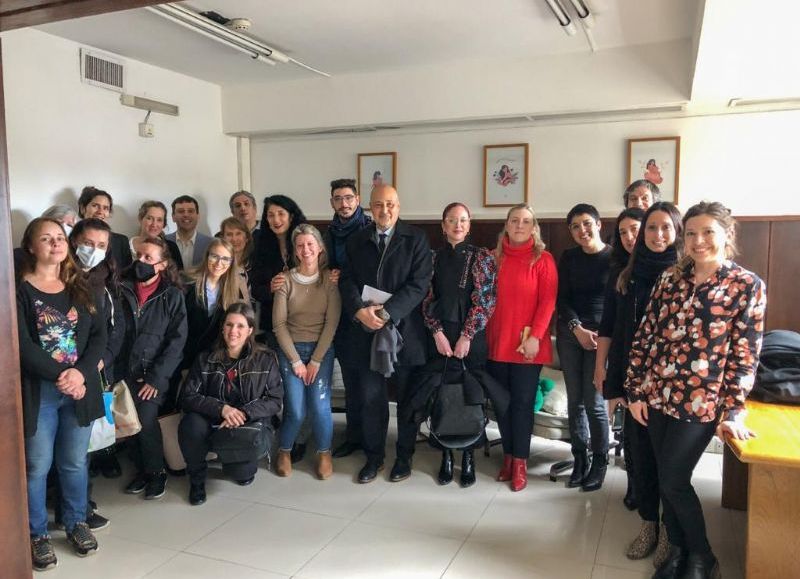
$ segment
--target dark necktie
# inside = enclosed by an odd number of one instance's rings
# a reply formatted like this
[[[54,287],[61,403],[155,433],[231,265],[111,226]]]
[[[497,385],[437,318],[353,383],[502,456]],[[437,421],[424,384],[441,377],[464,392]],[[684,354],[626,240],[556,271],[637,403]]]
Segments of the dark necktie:
[[[387,234],[385,233],[380,233],[379,236],[379,241],[378,245],[379,253],[382,256],[385,250],[386,246],[386,240]]]

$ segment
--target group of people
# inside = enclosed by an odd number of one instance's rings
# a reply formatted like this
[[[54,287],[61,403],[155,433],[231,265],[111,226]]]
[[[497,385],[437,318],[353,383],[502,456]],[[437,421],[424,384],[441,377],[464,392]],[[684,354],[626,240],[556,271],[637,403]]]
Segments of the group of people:
[[[366,461],[357,476],[358,483],[371,483],[383,469],[389,417],[389,378],[397,388],[397,455],[388,478],[394,483],[409,478],[419,425],[415,411],[421,375],[455,358],[463,371],[488,375],[505,457],[497,477],[516,491],[526,488],[535,396],[542,366],[552,362],[551,321],[556,310],[555,341],[566,383],[574,468],[566,484],[589,492],[601,488],[608,466],[609,410],[626,405],[625,438],[629,489],[624,502],[639,509],[643,524],[627,555],[641,559],[661,546],[655,577],[713,577],[718,567],[706,538],[701,506],[690,484],[692,470],[715,432],[746,438],[741,409],[752,385],[763,329],[766,288],[758,277],[730,261],[735,247],[735,222],[721,203],[699,203],[681,217],[675,205],[658,201],[658,187],[644,180],[630,184],[609,245],[603,240],[600,215],[591,204],[576,204],[565,221],[577,246],[564,252],[558,264],[545,248],[533,208],[523,204],[510,208],[494,249],[470,243],[471,210],[460,201],[448,204],[442,214],[443,247],[432,251],[425,232],[400,219],[401,198],[390,184],[372,187],[366,212],[353,179],[332,181],[329,200],[335,215],[322,236],[289,196],[266,197],[260,222],[254,195],[242,190],[230,197],[230,214],[214,238],[198,233],[199,203],[187,195],[171,203],[177,232],[164,236],[168,208],[158,201],[145,201],[138,212],[140,230],[130,239],[110,229],[113,197],[94,186],[83,189],[76,211],[57,205],[29,224],[17,253],[18,306],[31,544],[34,569],[44,570],[57,564],[47,527],[47,475],[56,470],[61,500],[57,516],[77,554],[89,555],[98,549],[93,531],[107,523],[89,500],[88,448],[92,422],[104,414],[103,392],[122,379],[131,391],[142,428],[128,443],[137,470],[125,491],[152,499],[163,497],[168,479],[158,416],[176,407],[183,412],[177,435],[190,481],[189,502],[195,506],[206,502],[207,455],[218,432],[254,427],[276,447],[275,473],[287,478],[311,431],[316,449],[315,475],[323,480],[332,476],[333,460],[362,450]],[[330,400],[335,356],[346,388],[346,440],[334,450]],[[242,486],[255,480],[258,456],[222,462],[225,474]],[[461,487],[475,484],[474,443],[462,448]],[[437,480],[442,486],[454,480],[454,449],[441,446],[442,461]],[[121,474],[112,452],[105,452],[100,468],[111,477]]]

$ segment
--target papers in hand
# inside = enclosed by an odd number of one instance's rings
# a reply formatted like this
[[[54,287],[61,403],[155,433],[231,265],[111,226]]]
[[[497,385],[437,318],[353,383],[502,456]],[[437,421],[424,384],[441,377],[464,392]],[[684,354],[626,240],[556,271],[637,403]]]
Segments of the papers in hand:
[[[382,305],[388,301],[392,296],[392,294],[378,289],[368,285],[364,285],[362,291],[361,298],[363,303],[370,303],[374,305]]]

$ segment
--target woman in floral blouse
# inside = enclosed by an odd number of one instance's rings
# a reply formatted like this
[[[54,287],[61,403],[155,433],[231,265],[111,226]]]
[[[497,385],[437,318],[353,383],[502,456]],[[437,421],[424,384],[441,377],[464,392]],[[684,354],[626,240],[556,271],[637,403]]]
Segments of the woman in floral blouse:
[[[468,369],[485,367],[488,352],[485,336],[485,328],[495,306],[495,284],[496,270],[495,261],[489,250],[471,245],[467,240],[470,229],[470,212],[466,205],[456,202],[448,205],[443,211],[442,228],[446,241],[445,246],[433,253],[434,272],[428,294],[423,302],[424,321],[432,336],[436,351],[440,356],[457,358],[463,361]],[[474,457],[472,447],[463,449],[460,485],[465,488],[475,483]],[[444,486],[453,480],[453,455],[451,449],[442,449],[443,453],[438,482]]]
[[[662,275],[654,290],[643,321],[634,339],[625,387],[630,401],[629,408],[636,421],[647,425],[656,457],[665,522],[671,546],[670,555],[653,577],[719,578],[719,566],[707,539],[701,504],[691,484],[692,472],[714,434],[744,439],[753,435],[743,423],[745,399],[752,388],[762,340],[767,288],[756,275],[729,260],[735,250],[735,222],[723,204],[703,202],[690,208],[684,216],[685,257]]]

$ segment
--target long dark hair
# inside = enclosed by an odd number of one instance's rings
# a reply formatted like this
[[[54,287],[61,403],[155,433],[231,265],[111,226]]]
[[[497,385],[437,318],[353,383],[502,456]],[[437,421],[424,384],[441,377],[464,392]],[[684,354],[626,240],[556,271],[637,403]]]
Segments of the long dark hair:
[[[107,232],[109,241],[106,255],[103,261],[85,274],[90,286],[96,290],[105,288],[116,298],[119,294],[119,271],[111,250],[111,241],[112,231],[110,226],[105,222],[96,218],[86,218],[76,223],[69,237],[70,249],[76,262],[80,261],[76,254],[78,238],[88,230],[93,230]]]
[[[657,202],[650,206],[645,214],[638,234],[635,246],[627,265],[622,271],[618,278],[616,288],[620,293],[625,294],[632,275],[637,254],[645,244],[645,234],[647,222],[652,214],[658,211],[666,213],[672,221],[676,236],[674,244],[677,250],[680,259],[683,244],[682,237],[683,228],[680,212],[675,205],[669,202]]]
[[[291,244],[292,234],[297,226],[307,222],[305,215],[295,201],[284,195],[276,194],[265,198],[264,202],[256,255],[256,262],[269,271],[281,271],[284,265],[277,236],[271,229],[267,218],[269,207],[273,205],[283,208],[290,215],[290,224],[286,234],[286,244],[288,257],[286,265],[292,267],[295,261]]]
[[[246,320],[249,327],[255,329],[256,322],[254,309],[248,304],[244,302],[237,302],[232,304],[226,309],[222,324],[223,329],[225,321],[229,315],[234,314],[242,315]],[[224,359],[227,354],[227,347],[223,335],[223,330],[222,328],[212,350],[212,355],[217,358]],[[254,338],[255,332],[253,332],[247,339],[245,347],[242,351],[249,350],[250,354],[265,348],[257,343]]]
[[[71,301],[86,308],[92,314],[96,313],[95,303],[90,288],[81,271],[77,266],[69,250],[64,260],[60,265],[58,275],[59,279],[65,286]],[[23,254],[20,278],[33,273],[36,267],[36,258],[31,251],[34,241],[43,225],[47,223],[55,224],[63,231],[63,225],[55,219],[44,217],[40,217],[32,220],[25,229],[21,243]]]
[[[640,208],[627,208],[620,213],[616,219],[613,232],[612,250],[611,257],[611,268],[624,268],[628,262],[631,254],[624,248],[619,231],[619,226],[624,219],[632,219],[641,223],[644,219],[645,211]]]

